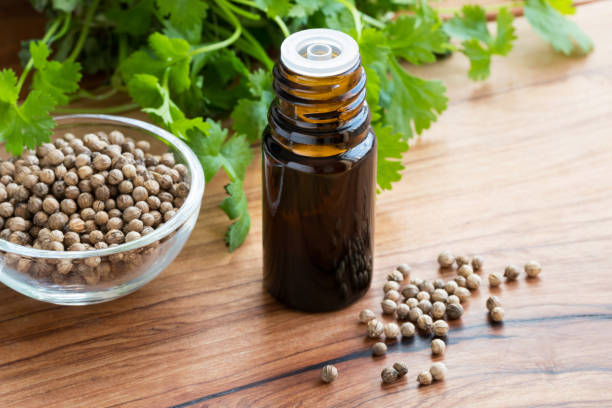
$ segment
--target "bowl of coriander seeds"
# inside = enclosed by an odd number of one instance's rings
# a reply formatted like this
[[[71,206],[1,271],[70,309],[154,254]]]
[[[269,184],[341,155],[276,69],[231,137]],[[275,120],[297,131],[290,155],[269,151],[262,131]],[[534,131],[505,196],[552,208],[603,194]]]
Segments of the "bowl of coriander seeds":
[[[85,305],[109,301],[133,292],[152,280],[172,262],[184,246],[196,223],[204,191],[204,174],[200,163],[190,148],[177,137],[158,127],[135,119],[104,115],[69,115],[55,118],[57,124],[50,141],[14,157],[3,151],[0,160],[0,281],[18,292],[38,300],[63,305]]]

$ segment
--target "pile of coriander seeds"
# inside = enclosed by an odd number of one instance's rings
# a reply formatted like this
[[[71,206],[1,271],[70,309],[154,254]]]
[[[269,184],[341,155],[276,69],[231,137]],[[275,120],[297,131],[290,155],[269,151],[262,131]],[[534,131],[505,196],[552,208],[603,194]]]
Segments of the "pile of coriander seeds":
[[[190,189],[186,165],[176,163],[174,155],[170,152],[157,155],[150,153],[150,144],[145,141],[135,141],[116,130],[108,134],[101,132],[85,134],[81,139],[69,133],[51,143],[42,144],[34,151],[27,150],[19,157],[0,161],[0,238],[16,244],[40,249],[58,251],[84,251],[118,246],[149,234],[172,218],[185,201]],[[94,284],[115,279],[129,272],[142,262],[142,256],[149,255],[157,248],[158,242],[130,252],[78,260],[31,259],[10,253],[5,254],[5,262],[19,271],[39,280],[60,284]]]

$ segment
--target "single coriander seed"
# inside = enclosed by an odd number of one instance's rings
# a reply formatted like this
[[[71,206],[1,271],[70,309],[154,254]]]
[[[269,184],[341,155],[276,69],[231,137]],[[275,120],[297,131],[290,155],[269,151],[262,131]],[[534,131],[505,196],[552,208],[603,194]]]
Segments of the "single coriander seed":
[[[441,252],[438,256],[437,260],[439,265],[443,268],[447,268],[452,267],[455,262],[455,257],[450,251],[446,250],[446,251]]]
[[[448,333],[449,327],[447,322],[443,320],[436,320],[432,325],[432,329],[433,333],[437,336],[442,337],[446,336]]]
[[[433,303],[431,311],[431,314],[434,319],[441,319],[444,317],[446,310],[446,306],[443,302],[439,301]]]
[[[481,270],[483,266],[484,262],[484,258],[482,256],[478,255],[477,255],[473,257],[472,262],[472,267],[475,271],[477,270]]]
[[[409,315],[410,308],[407,304],[403,303],[399,303],[397,307],[396,312],[397,318],[400,320],[406,320],[408,317],[408,313]]]
[[[400,334],[400,330],[399,326],[395,323],[388,323],[384,325],[384,327],[383,331],[386,338],[387,339],[396,339]]]
[[[458,268],[457,273],[460,276],[462,276],[467,279],[469,275],[473,274],[473,270],[471,266],[469,264],[465,264]]]
[[[524,269],[526,273],[529,278],[536,278],[540,273],[542,268],[538,261],[532,260],[525,264]]]
[[[388,299],[384,299],[381,303],[381,307],[384,314],[393,314],[397,307],[397,303],[392,300]]]
[[[430,372],[433,379],[437,381],[445,380],[444,379],[447,373],[447,369],[444,363],[440,362],[434,362],[430,368]]]
[[[394,290],[389,290],[391,291],[387,291],[384,296],[384,299],[389,299],[397,303],[400,301],[401,297],[400,293],[398,291]]]
[[[492,320],[496,322],[500,322],[503,320],[504,314],[504,310],[502,307],[498,306],[493,308],[490,312],[490,316]]]
[[[381,375],[382,381],[385,383],[392,383],[396,381],[399,377],[399,372],[398,374],[397,370],[392,367],[387,367],[382,370]]]
[[[418,306],[419,300],[415,298],[408,298],[410,299],[406,299],[405,304],[409,306],[410,310],[411,309]]]
[[[489,287],[498,287],[502,282],[502,277],[497,273],[490,273],[488,276]]]
[[[467,288],[461,287],[455,291],[455,295],[459,298],[462,303],[468,299],[471,295],[470,291]]]
[[[415,334],[415,325],[409,322],[406,322],[401,325],[400,330],[403,337],[413,337]]]
[[[501,306],[501,302],[497,296],[489,296],[486,301],[486,306],[489,311],[496,307]]]
[[[430,295],[434,292],[435,288],[432,282],[431,282],[427,280],[423,280],[418,286],[420,290],[420,291],[429,293]]]
[[[457,289],[458,285],[456,281],[449,281],[445,284],[444,288],[449,295],[452,295],[455,291]]]
[[[371,338],[375,338],[379,337],[383,334],[384,326],[382,322],[376,319],[373,319],[367,322],[366,331],[367,335]]]
[[[393,367],[398,373],[399,377],[402,377],[406,375],[408,371],[408,365],[402,362],[395,362],[393,366]]]
[[[443,289],[435,289],[431,296],[431,300],[434,302],[446,302],[448,295],[447,291]]]
[[[455,262],[456,260],[457,267],[459,268],[464,265],[469,265],[470,263],[470,259],[468,256],[460,255],[458,257],[457,255]]]
[[[520,269],[515,265],[510,265],[505,268],[504,272],[504,276],[508,281],[512,280],[516,280],[520,274]]]
[[[413,307],[415,308],[411,308],[409,313],[408,317],[411,322],[417,322],[418,318],[419,318],[423,315],[423,311],[418,307]]]
[[[462,316],[463,312],[463,308],[460,304],[456,303],[452,303],[447,305],[446,310],[446,314],[448,319],[450,320],[454,320],[458,319]]]
[[[447,300],[447,304],[452,304],[454,303],[459,304],[460,302],[460,301],[459,297],[453,294],[454,295],[450,295]]]
[[[364,309],[364,310],[360,312],[359,317],[360,322],[362,323],[366,323],[376,318],[376,316],[374,312],[368,309]]]
[[[428,300],[424,299],[419,302],[418,307],[422,310],[424,314],[427,314],[431,312],[432,308],[432,303]]]
[[[402,282],[404,279],[404,277],[402,273],[396,270],[387,275],[387,280],[389,281]]]
[[[462,276],[456,276],[454,279],[454,280],[457,284],[458,287],[465,287],[466,285],[466,278]]]
[[[394,290],[399,291],[400,287],[400,285],[398,282],[392,281],[386,281],[383,287],[383,290],[385,293],[391,290]]]
[[[433,323],[431,316],[424,314],[417,319],[417,327],[422,331],[426,333],[427,333],[431,330]]]
[[[380,356],[385,354],[387,350],[387,347],[385,343],[383,342],[377,342],[373,345],[372,349],[373,355],[376,356]]]
[[[439,355],[444,354],[446,347],[445,342],[442,340],[437,338],[432,340],[431,344],[431,348],[432,354],[437,355]]]
[[[417,286],[412,284],[406,285],[408,286],[403,287],[401,291],[402,295],[406,298],[412,298],[416,297],[419,292],[419,290]]]
[[[473,273],[467,277],[466,280],[466,285],[469,290],[477,290],[480,286],[481,282],[481,278],[477,274]]]
[[[332,365],[327,365],[322,368],[321,375],[321,380],[326,383],[330,383],[334,381],[336,379],[338,375],[338,371],[336,367]]]
[[[434,288],[437,289],[444,289],[445,285],[445,283],[443,279],[439,278],[433,281]]]
[[[418,293],[416,297],[418,301],[426,300],[430,300],[431,296],[428,292],[424,291],[422,291]]]
[[[403,275],[404,279],[406,279],[409,277],[411,269],[407,264],[399,264],[396,269]]]
[[[417,378],[417,382],[422,386],[430,385],[432,383],[433,379],[432,374],[428,371],[423,371],[418,374]]]

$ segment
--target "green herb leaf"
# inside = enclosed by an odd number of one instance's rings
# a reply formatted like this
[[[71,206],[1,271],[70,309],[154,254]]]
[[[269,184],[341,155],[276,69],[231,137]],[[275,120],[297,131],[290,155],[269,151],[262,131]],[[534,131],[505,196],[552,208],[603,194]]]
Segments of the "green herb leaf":
[[[251,220],[249,215],[247,201],[241,181],[235,181],[225,186],[225,189],[229,197],[225,198],[219,206],[228,216],[231,220],[238,219],[229,228],[226,234],[225,240],[230,252],[234,251],[237,248],[243,243],[250,229]]]
[[[592,41],[584,31],[577,25],[573,22],[568,20],[546,0],[527,0],[524,9],[525,16],[530,24],[539,35],[545,40],[551,43],[555,50],[569,56],[573,52],[578,52],[587,53],[592,50],[593,45]]]
[[[274,97],[272,89],[272,80],[271,73],[265,70],[259,69],[249,76],[249,89],[252,95],[258,99],[252,99],[244,98],[239,100],[231,115],[233,122],[233,129],[238,133],[245,134],[250,142],[259,139],[268,122],[267,117],[269,107]]]
[[[157,4],[162,15],[169,15],[171,23],[178,28],[190,29],[195,25],[200,24],[205,17],[207,12],[208,6],[203,0],[157,0]]]
[[[189,54],[190,50],[190,46],[188,42],[182,39],[176,38],[171,39],[159,33],[153,33],[149,38],[149,43],[152,49],[160,60],[164,62],[165,66],[170,68],[169,78],[171,86],[176,92],[180,93],[186,90],[191,84],[189,69],[190,69],[191,58]]]
[[[393,133],[393,129],[389,126],[374,126],[378,144],[377,151],[377,182],[381,190],[390,190],[392,187],[391,183],[399,181],[402,177],[401,172],[404,168],[401,162],[402,154],[408,150],[409,146],[400,133]]]
[[[53,0],[53,7],[54,9],[66,12],[70,12],[74,11],[74,10],[79,3],[79,0]]]
[[[254,4],[259,8],[264,11],[265,11],[269,18],[273,18],[277,16],[282,17],[287,16],[290,12],[292,8],[291,2],[284,0],[255,0]]]
[[[425,63],[431,63],[436,61],[435,53],[445,53],[450,47],[446,35],[442,29],[441,24],[434,20],[426,20],[418,16],[414,16],[402,15],[392,22],[388,24],[385,31],[388,39],[389,46],[392,50],[395,56],[403,58],[412,63],[418,65]]]
[[[79,63],[68,60],[62,63],[55,61],[47,61],[50,51],[44,43],[40,42],[32,42],[30,45],[30,51],[33,61],[34,66],[37,70],[34,77],[33,84],[33,88],[49,95],[54,101],[56,105],[62,105],[67,104],[69,100],[68,95],[78,89],[78,83],[81,77],[80,71],[81,67]]]

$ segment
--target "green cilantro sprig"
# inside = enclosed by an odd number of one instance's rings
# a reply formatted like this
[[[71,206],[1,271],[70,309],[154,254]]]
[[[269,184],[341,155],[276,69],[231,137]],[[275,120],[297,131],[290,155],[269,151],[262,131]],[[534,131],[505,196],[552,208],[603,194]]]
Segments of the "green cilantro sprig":
[[[489,76],[492,57],[508,55],[516,38],[513,26],[514,17],[505,7],[494,7],[498,17],[493,31],[487,22],[487,7],[465,6],[446,22],[441,21],[437,11],[424,0],[80,0],[31,0],[34,7],[49,17],[48,28],[42,40],[25,43],[21,54],[25,68],[19,77],[13,70],[0,70],[0,140],[5,142],[6,149],[15,155],[48,140],[54,126],[51,112],[75,112],[62,106],[76,99],[102,100],[127,90],[133,102],[123,105],[84,110],[85,112],[116,113],[139,106],[156,123],[186,141],[200,159],[208,182],[221,169],[231,181],[226,187],[227,196],[219,206],[232,222],[225,237],[230,251],[240,246],[248,234],[251,219],[243,186],[247,169],[253,155],[250,144],[257,141],[267,123],[267,112],[273,97],[271,72],[280,42],[292,32],[309,28],[326,27],[348,32],[358,43],[367,77],[366,98],[372,113],[372,124],[378,136],[378,191],[390,189],[402,176],[402,155],[409,149],[409,139],[429,128],[447,106],[446,88],[441,81],[423,79],[408,73],[404,64],[430,64],[449,52],[459,51],[470,59],[469,78],[482,81]],[[525,0],[512,3],[513,8],[522,7],[527,20],[537,33],[557,51],[567,55],[589,52],[594,46],[588,36],[564,15],[575,13],[571,0]],[[78,89],[82,74],[107,74],[108,82],[97,90]],[[218,120],[230,117],[232,133]],[[29,90],[23,89],[29,77],[31,86]]]

